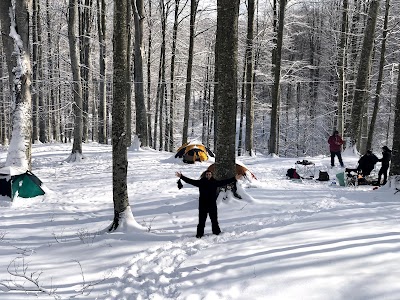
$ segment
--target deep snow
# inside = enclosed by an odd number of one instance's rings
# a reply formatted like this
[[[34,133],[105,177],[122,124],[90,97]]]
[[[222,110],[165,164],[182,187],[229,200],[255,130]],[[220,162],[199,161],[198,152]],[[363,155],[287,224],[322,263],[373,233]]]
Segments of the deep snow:
[[[239,158],[259,179],[251,182],[241,181],[240,190],[244,196],[242,200],[234,199],[229,193],[226,199],[219,199],[219,220],[223,233],[219,236],[212,236],[209,219],[205,231],[208,235],[201,239],[196,239],[198,189],[186,184],[182,190],[177,189],[175,171],[179,171],[191,178],[197,178],[213,161],[186,165],[169,153],[150,150],[129,151],[128,190],[131,207],[135,220],[144,228],[127,233],[105,233],[113,218],[111,146],[90,143],[83,146],[85,159],[79,163],[65,163],[71,148],[70,144],[33,145],[33,172],[45,183],[47,195],[29,199],[17,199],[11,203],[7,197],[0,197],[0,281],[5,285],[23,284],[25,291],[34,286],[17,274],[36,277],[43,292],[7,291],[6,287],[0,287],[0,299],[136,299],[316,299],[331,300],[400,299],[399,269],[400,253],[400,193],[394,194],[394,184],[373,190],[371,186],[343,187],[313,180],[288,180],[285,176],[287,168],[293,167],[297,160],[308,159],[316,164],[316,170],[328,170],[332,178],[340,169],[328,169],[330,157],[297,158],[243,157]],[[356,166],[357,156],[343,155],[346,166]],[[6,149],[0,150],[0,167],[5,163]]]

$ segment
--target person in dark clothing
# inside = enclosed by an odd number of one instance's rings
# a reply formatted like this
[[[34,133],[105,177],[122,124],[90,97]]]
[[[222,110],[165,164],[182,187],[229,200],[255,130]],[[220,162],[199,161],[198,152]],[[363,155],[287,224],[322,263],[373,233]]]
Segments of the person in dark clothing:
[[[382,163],[382,165],[378,173],[378,186],[379,184],[380,186],[382,174],[383,176],[383,180],[382,184],[385,185],[387,181],[387,172],[389,168],[389,164],[391,159],[391,152],[392,152],[387,146],[383,146],[382,149],[382,158],[378,160]]]
[[[363,176],[368,176],[374,168],[376,163],[378,162],[378,158],[373,154],[371,150],[369,150],[359,159],[358,164],[357,170],[361,172]]]
[[[330,150],[331,156],[331,167],[334,167],[334,159],[336,155],[342,168],[343,166],[344,168],[343,160],[342,162],[341,149],[343,143],[344,143],[342,139],[337,130],[335,130],[332,135],[332,136],[329,137],[328,142]]]
[[[209,214],[212,225],[212,233],[218,236],[221,232],[218,222],[217,206],[216,202],[218,194],[217,193],[217,188],[221,187],[234,182],[240,178],[240,174],[228,179],[222,180],[217,180],[213,177],[213,173],[211,171],[207,170],[204,177],[199,180],[195,180],[187,177],[183,175],[179,172],[176,172],[176,176],[183,180],[185,182],[199,188],[199,220],[197,228],[197,232],[196,237],[201,238],[204,234],[204,229],[207,217]]]

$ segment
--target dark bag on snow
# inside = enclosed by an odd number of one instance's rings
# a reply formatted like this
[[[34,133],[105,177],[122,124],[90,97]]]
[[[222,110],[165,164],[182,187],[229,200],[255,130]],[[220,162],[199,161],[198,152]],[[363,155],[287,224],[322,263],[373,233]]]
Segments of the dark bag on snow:
[[[291,168],[287,170],[287,172],[286,176],[292,179],[300,179],[300,177],[296,171],[296,170],[297,169]]]
[[[328,172],[324,171],[319,171],[319,176],[317,180],[322,181],[329,181],[329,176]]]

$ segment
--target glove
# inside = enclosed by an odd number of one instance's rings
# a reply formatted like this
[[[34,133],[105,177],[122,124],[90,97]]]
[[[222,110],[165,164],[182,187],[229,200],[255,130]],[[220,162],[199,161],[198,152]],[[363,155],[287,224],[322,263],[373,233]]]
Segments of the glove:
[[[178,189],[180,189],[184,186],[183,185],[181,181],[181,180],[180,178],[177,182]]]

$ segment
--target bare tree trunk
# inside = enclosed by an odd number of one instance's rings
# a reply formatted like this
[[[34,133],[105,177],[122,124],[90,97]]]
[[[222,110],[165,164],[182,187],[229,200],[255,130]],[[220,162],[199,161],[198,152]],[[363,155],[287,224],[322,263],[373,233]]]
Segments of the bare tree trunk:
[[[285,16],[285,12],[287,0],[280,0],[279,11],[279,15],[277,31],[276,43],[276,47],[273,64],[273,72],[274,82],[272,90],[272,101],[270,137],[269,144],[269,153],[273,153],[278,154],[279,152],[278,146],[279,140],[279,123],[280,101],[280,87],[281,65],[281,56],[283,40],[284,20]]]
[[[338,105],[337,103],[338,108],[337,129],[340,135],[344,137],[344,106],[346,86],[345,81],[346,83],[345,72],[345,63],[347,38],[348,18],[348,0],[343,0],[342,15],[342,19],[340,40],[338,52],[338,69],[339,79],[338,86],[339,84],[338,91]]]
[[[47,88],[47,94],[49,98],[49,122],[50,126],[49,135],[51,141],[60,141],[60,134],[58,121],[59,119],[58,117],[60,113],[57,106],[57,96],[56,89],[53,84]],[[46,0],[46,19],[47,41],[48,47],[47,58],[47,62],[48,74],[47,79],[49,83],[54,79],[55,73],[55,55],[53,55],[54,44],[52,34],[52,26],[51,28],[52,20],[50,14],[50,0]]]
[[[33,42],[32,51],[32,143],[36,143],[38,141],[39,133],[39,99],[38,92],[40,88],[39,83],[40,78],[38,77],[39,73],[38,71],[39,65],[39,53],[41,46],[38,41],[38,22],[40,22],[38,15],[39,0],[33,0],[32,30],[32,44]]]
[[[132,76],[131,75],[132,71],[131,69],[132,43],[132,29],[131,31],[132,24],[132,20],[131,22],[132,16],[131,5],[130,0],[126,0],[128,4],[126,13],[127,27],[128,25],[127,32],[127,67],[126,69],[127,73],[126,78],[127,92],[126,99],[127,103],[126,110],[127,108],[126,117],[126,139],[127,147],[131,146],[132,142],[132,89],[131,80]]]
[[[74,130],[74,138],[72,152],[67,161],[76,161],[82,159],[82,145],[83,131],[82,108],[82,93],[81,78],[79,64],[79,58],[77,40],[76,32],[77,32],[76,26],[78,13],[77,0],[69,0],[69,5],[68,9],[69,13],[68,24],[68,35],[70,51],[71,63],[71,68],[73,76],[73,80],[74,110],[75,119]]]
[[[187,143],[188,141],[189,118],[189,114],[191,97],[191,86],[192,76],[193,58],[194,46],[195,30],[196,14],[199,0],[191,0],[190,27],[189,47],[188,54],[188,59],[186,76],[185,97],[185,103],[183,128],[182,137],[182,144]]]
[[[362,118],[362,114],[367,97],[368,80],[370,68],[371,58],[375,33],[376,22],[379,8],[380,0],[371,0],[368,15],[368,21],[364,32],[364,36],[359,65],[354,95],[351,119],[352,122],[351,127],[351,136],[353,146],[358,142],[358,138],[360,134]]]
[[[135,26],[135,40],[134,49],[135,53],[134,58],[134,76],[135,96],[136,118],[136,133],[141,141],[141,145],[145,147],[149,146],[148,130],[147,125],[147,113],[145,104],[144,91],[143,61],[143,39],[144,7],[143,0],[132,0],[132,4]]]
[[[79,6],[79,40],[81,73],[82,87],[82,104],[83,112],[82,116],[83,126],[83,141],[88,142],[89,126],[89,111],[91,95],[90,91],[91,73],[91,60],[90,55],[91,45],[91,41],[92,13],[91,14],[93,0],[78,0],[83,4]]]
[[[124,213],[129,206],[129,202],[127,188],[127,174],[128,162],[127,158],[126,123],[126,115],[128,87],[126,83],[127,81],[127,70],[129,67],[127,63],[128,35],[127,20],[128,0],[114,0],[114,39],[113,60],[114,64],[113,77],[112,133],[113,163],[113,191],[114,213],[114,220],[108,231],[115,231],[119,226]]]
[[[98,119],[99,117],[98,126],[98,135],[99,143],[103,144],[107,144],[107,112],[106,105],[107,101],[106,92],[106,66],[105,62],[106,54],[106,11],[106,4],[105,0],[97,0],[97,8],[98,14],[97,19],[98,29],[99,51],[100,49],[99,56],[100,77],[99,90],[99,102]]]
[[[236,125],[237,101],[237,58],[238,30],[239,0],[217,0],[217,27],[215,51],[216,63],[216,76],[217,80],[216,89],[216,96],[217,114],[215,127],[216,129],[217,141],[215,150],[216,152],[216,179],[228,178],[235,175],[235,147]]]
[[[29,40],[29,14],[31,2],[26,0],[16,0],[14,9],[10,0],[2,0],[0,4],[0,23],[2,27],[2,37],[3,45],[5,49],[9,74],[10,86],[12,86],[12,100],[15,105],[12,117],[12,122],[13,126],[12,135],[5,165],[8,166],[16,166],[27,170],[31,169],[32,122],[31,95],[31,69]],[[16,32],[10,36],[10,29]],[[18,145],[24,145],[22,148]]]
[[[179,5],[180,0],[175,0],[174,22],[173,27],[172,47],[171,54],[171,60],[170,83],[170,103],[169,120],[169,124],[167,124],[166,129],[168,136],[165,137],[169,140],[165,142],[168,144],[168,151],[173,152],[174,142],[173,130],[174,128],[174,114],[175,92],[175,88],[174,84],[175,76],[175,67],[176,49],[177,37],[178,27]]]
[[[246,56],[246,121],[246,153],[251,156],[254,154],[254,108],[253,85],[253,78],[254,80],[253,72],[254,58],[253,52],[254,18],[254,13],[255,9],[254,4],[254,0],[248,0],[248,15],[247,38],[247,44],[245,58]]]
[[[368,137],[366,145],[366,149],[372,149],[372,143],[375,130],[375,125],[379,108],[381,89],[382,91],[383,73],[385,64],[386,44],[388,32],[388,24],[389,16],[390,0],[386,0],[385,10],[385,14],[383,32],[381,49],[380,58],[379,71],[376,88],[375,94],[375,98],[373,111],[368,132]]]
[[[244,60],[242,76],[241,92],[241,96],[239,104],[240,108],[240,116],[239,131],[238,140],[237,155],[240,156],[242,155],[243,141],[243,127],[246,104],[245,102],[246,88],[246,71],[247,67],[246,60],[247,57],[245,56]]]
[[[395,112],[394,129],[393,137],[392,156],[390,170],[389,174],[392,175],[400,175],[400,130],[398,130],[400,127],[400,72],[398,72],[397,88],[396,99]]]

